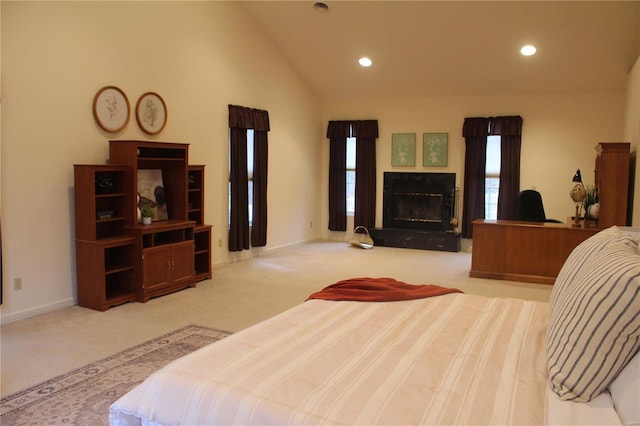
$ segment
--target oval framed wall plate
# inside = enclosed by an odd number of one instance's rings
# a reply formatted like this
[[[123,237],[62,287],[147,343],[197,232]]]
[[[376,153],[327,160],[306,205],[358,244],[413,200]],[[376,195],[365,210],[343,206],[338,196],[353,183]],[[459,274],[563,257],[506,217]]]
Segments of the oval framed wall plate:
[[[167,110],[166,105],[161,96],[154,92],[147,92],[140,96],[136,105],[136,119],[140,128],[146,133],[150,135],[154,135],[160,133],[165,127],[167,120]]]
[[[130,115],[130,107],[128,99],[124,92],[116,86],[105,86],[100,89],[94,97],[93,106],[93,115],[98,125],[104,130],[111,133],[117,133],[124,129],[128,123]]]

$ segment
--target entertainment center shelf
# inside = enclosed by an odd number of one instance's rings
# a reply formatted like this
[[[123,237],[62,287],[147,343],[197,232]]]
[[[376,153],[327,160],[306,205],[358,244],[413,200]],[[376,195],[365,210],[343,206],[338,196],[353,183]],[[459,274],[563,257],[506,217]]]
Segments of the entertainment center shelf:
[[[150,298],[160,296],[189,287],[194,287],[198,281],[211,278],[211,226],[204,224],[204,165],[188,165],[188,144],[160,142],[109,140],[110,161],[108,165],[74,165],[76,233],[76,250],[78,301],[80,306],[103,311],[113,306],[132,301],[147,302]],[[153,208],[155,220],[147,226],[140,223],[140,212],[144,206]],[[149,182],[149,174],[160,179]]]
[[[128,237],[113,237],[94,241],[76,240],[77,259],[78,305],[98,310],[105,310],[112,306],[136,300],[135,281],[135,262],[136,242],[134,238]]]
[[[196,223],[192,221],[174,220],[166,220],[166,221],[153,222],[151,225],[139,225],[129,230],[135,233],[140,233],[142,240],[142,247],[146,248],[163,245],[190,240],[193,240],[193,228]]]

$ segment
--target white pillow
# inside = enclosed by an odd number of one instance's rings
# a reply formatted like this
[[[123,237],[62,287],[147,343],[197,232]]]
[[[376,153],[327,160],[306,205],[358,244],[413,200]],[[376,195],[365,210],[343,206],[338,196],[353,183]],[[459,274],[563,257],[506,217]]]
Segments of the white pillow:
[[[623,425],[640,425],[640,351],[634,357],[620,373],[611,384],[609,388],[614,405]]]
[[[550,306],[550,317],[546,340],[549,377],[554,392],[563,400],[590,401],[604,391],[640,348],[640,250],[637,243],[614,227],[597,234],[576,247],[562,267],[552,291]]]

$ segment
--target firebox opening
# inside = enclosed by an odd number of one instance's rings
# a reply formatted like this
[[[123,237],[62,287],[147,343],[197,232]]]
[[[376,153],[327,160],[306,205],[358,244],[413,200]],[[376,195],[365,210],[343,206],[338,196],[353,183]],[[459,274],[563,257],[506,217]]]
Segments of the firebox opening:
[[[396,208],[394,220],[406,221],[439,223],[442,222],[442,214],[441,210],[443,201],[443,194],[419,193],[396,193]]]

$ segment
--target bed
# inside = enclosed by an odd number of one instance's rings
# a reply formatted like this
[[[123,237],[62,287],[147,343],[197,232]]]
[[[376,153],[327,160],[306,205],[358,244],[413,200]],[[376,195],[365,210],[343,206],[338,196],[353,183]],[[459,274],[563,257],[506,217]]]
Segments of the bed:
[[[320,292],[300,305],[177,360],[158,371],[110,406],[110,425],[309,424],[415,425],[420,424],[637,424],[640,420],[640,337],[640,253],[636,234],[613,226],[579,245],[567,260],[558,277],[549,303],[507,298],[490,298],[432,286],[414,286],[420,290],[402,298],[386,292],[380,299],[361,301]],[[356,293],[370,297],[361,285]]]

